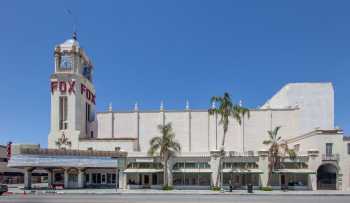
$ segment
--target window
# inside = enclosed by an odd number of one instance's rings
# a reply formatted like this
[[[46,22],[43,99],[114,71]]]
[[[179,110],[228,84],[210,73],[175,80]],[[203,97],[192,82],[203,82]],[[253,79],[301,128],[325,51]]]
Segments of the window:
[[[294,144],[294,150],[295,152],[299,152],[300,148],[300,144],[296,144],[295,146]]]
[[[116,174],[112,174],[112,183],[115,184],[116,182]]]
[[[55,182],[63,182],[64,178],[64,174],[62,173],[55,173],[54,178]]]
[[[196,165],[196,163],[192,162],[186,162],[185,164],[185,168],[197,168]]]
[[[210,166],[208,162],[178,162],[174,165],[173,169],[181,169],[185,168],[192,169],[200,168],[201,169],[205,169],[210,168]]]
[[[72,57],[67,54],[63,54],[60,59],[60,69],[63,70],[68,70],[72,69],[73,65],[73,62]]]
[[[87,148],[87,150],[92,151],[93,149],[94,148],[91,147]]]
[[[333,152],[332,151],[333,143],[326,143],[326,155],[328,156],[332,156]]]
[[[85,175],[85,182],[88,183],[90,182],[90,175],[91,174],[87,173]]]
[[[67,96],[60,96],[59,99],[59,128],[60,130],[64,130],[68,128],[68,109],[67,100],[68,100]]]
[[[121,149],[120,147],[115,147],[115,151],[119,152]]]
[[[350,143],[348,143],[347,145],[347,149],[349,156],[350,154]]]
[[[88,103],[86,103],[85,110],[85,124],[86,122],[85,129],[87,135],[89,132],[89,126],[88,124],[94,120],[91,108],[91,105]]]
[[[116,174],[107,173],[107,184],[115,184],[116,182]]]
[[[92,175],[92,183],[95,184],[97,183],[97,175],[98,174],[94,173]]]
[[[83,68],[83,72],[82,73],[84,77],[91,81],[91,68],[89,66],[85,65]]]
[[[106,181],[106,176],[107,175],[103,174],[101,176],[101,183],[105,183]]]

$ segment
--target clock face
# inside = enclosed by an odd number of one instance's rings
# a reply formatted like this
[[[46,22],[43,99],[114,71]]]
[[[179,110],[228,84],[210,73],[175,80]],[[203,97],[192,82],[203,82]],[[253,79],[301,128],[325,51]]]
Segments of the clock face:
[[[61,69],[72,69],[72,57],[67,55],[63,55],[62,54],[61,59],[60,65]]]

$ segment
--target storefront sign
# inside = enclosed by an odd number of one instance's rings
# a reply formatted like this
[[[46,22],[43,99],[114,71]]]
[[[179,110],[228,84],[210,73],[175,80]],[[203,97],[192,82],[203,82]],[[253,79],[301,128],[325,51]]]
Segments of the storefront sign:
[[[53,92],[58,90],[59,91],[62,93],[67,93],[65,92],[71,93],[75,93],[76,83],[76,81],[52,81],[51,84],[51,90],[52,94]],[[87,88],[86,85],[82,84],[80,84],[80,91],[81,95],[85,95],[85,98],[95,104],[95,100],[96,96],[92,93],[92,91]]]

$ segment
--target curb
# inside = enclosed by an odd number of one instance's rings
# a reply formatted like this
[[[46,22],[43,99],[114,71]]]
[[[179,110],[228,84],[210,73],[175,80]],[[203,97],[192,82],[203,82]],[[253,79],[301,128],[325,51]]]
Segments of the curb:
[[[136,193],[130,192],[131,193],[125,192],[106,193],[90,192],[83,193],[75,192],[70,193],[64,192],[55,192],[57,193],[49,192],[36,192],[34,193],[27,193],[27,195],[36,195],[40,196],[41,195],[45,196],[58,195],[117,195],[115,196],[121,195],[125,196],[130,195],[153,195],[151,196],[158,195],[189,195],[210,196],[215,196],[219,195],[230,196],[350,196],[350,192],[349,194],[345,193],[312,193],[303,194],[297,193],[249,193],[251,194],[245,193],[197,193],[175,192],[160,192],[150,193],[134,192]],[[24,193],[11,193],[14,195],[21,195]]]

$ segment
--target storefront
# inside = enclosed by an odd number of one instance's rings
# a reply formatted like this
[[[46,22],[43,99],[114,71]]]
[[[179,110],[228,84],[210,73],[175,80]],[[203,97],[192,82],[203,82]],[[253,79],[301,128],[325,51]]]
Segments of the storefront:
[[[124,172],[127,176],[127,184],[129,189],[150,188],[161,188],[163,183],[163,166],[161,163],[157,162],[145,162],[145,160],[141,160],[141,161],[129,163],[126,170]]]
[[[177,162],[173,167],[172,174],[173,178],[173,182],[174,188],[181,189],[209,189],[211,185],[211,175],[212,171],[208,162],[204,161],[190,161],[186,160],[188,161]]]
[[[279,189],[286,190],[284,189],[293,190],[310,190],[309,177],[310,174],[314,174],[316,173],[308,169],[280,169],[274,171],[272,177],[272,185],[275,189]]]
[[[47,172],[47,177],[48,187],[76,188],[93,187],[118,187],[118,177],[119,173],[118,164],[118,157],[125,157],[127,153],[111,152],[104,151],[104,152],[80,150],[60,150],[38,149],[27,149],[25,150],[21,150],[21,152],[12,156],[8,164],[9,167],[18,168],[24,170],[24,182],[25,188],[31,188],[33,173],[38,170]]]

